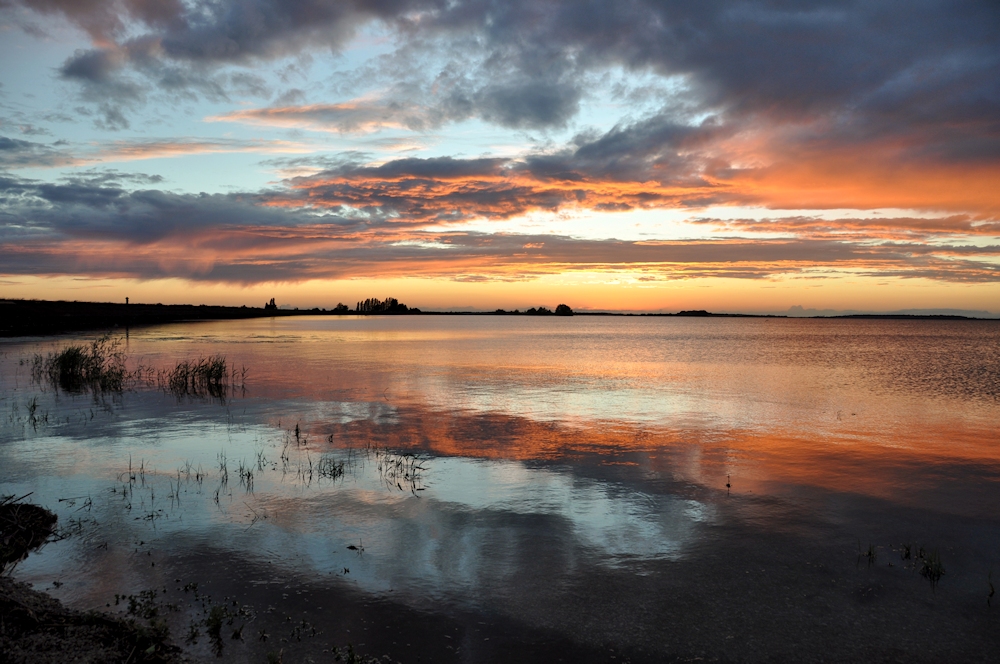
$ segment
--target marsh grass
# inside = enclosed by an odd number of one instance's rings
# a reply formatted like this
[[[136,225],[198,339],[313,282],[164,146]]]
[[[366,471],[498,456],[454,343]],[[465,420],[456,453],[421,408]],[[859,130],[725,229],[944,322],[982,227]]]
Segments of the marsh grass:
[[[33,380],[41,384],[46,383],[70,393],[90,391],[96,394],[119,393],[144,385],[154,385],[179,397],[188,396],[213,398],[223,400],[241,389],[245,394],[248,369],[244,366],[237,368],[228,364],[225,357],[220,355],[178,362],[173,368],[158,370],[138,363],[131,370],[123,339],[105,335],[86,345],[72,345],[47,355],[35,354],[30,361]],[[34,426],[46,419],[48,414],[37,412],[37,401],[29,414],[29,422]]]
[[[873,544],[869,543],[867,549],[862,551],[860,539],[858,541],[858,549],[857,564],[860,565],[862,558],[867,559],[867,565],[870,567],[877,562],[877,549]]]
[[[177,396],[191,396],[202,397],[206,396],[223,400],[229,393],[230,381],[230,373],[224,356],[218,355],[191,361],[181,361],[173,369],[161,371],[158,377],[158,382],[163,388]]]
[[[128,370],[126,363],[127,357],[122,339],[105,335],[93,341],[89,346],[73,345],[47,355],[35,354],[32,360],[32,376],[39,383],[46,382],[67,392],[78,393],[89,390],[97,393],[122,392],[140,379],[144,369]]]
[[[422,459],[412,453],[396,453],[369,443],[365,449],[368,458],[375,461],[376,469],[383,484],[389,489],[408,490],[416,497],[418,491],[424,491],[422,472],[427,469],[423,466]]]
[[[928,579],[932,587],[936,586],[945,573],[945,569],[938,552],[934,551],[922,557],[922,561],[920,571],[920,575]]]
[[[245,489],[246,493],[253,493],[254,489],[254,471],[252,466],[241,460],[238,464],[238,473],[240,485]]]
[[[320,478],[326,479],[332,481],[342,479],[345,474],[345,462],[342,460],[337,460],[333,454],[328,453],[322,455],[317,464],[317,472]]]
[[[375,656],[357,653],[354,649],[353,645],[349,643],[346,649],[342,649],[338,647],[334,647],[331,652],[336,662],[343,662],[346,664],[378,664],[389,663],[393,661],[388,655],[384,655],[380,658]]]

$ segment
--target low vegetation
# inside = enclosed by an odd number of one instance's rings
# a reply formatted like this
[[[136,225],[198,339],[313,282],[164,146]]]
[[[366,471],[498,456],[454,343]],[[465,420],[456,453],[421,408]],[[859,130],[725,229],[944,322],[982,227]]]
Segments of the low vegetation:
[[[35,354],[30,361],[33,379],[71,393],[90,391],[96,394],[118,393],[144,385],[155,385],[177,396],[191,396],[224,399],[235,389],[245,388],[247,367],[231,367],[224,356],[220,355],[178,362],[173,368],[159,370],[138,364],[130,368],[123,340],[105,335],[86,345],[71,345],[47,355]],[[37,425],[37,403],[29,403],[29,424]]]
[[[122,340],[113,338],[109,335],[105,335],[93,341],[89,346],[73,345],[45,356],[36,353],[32,360],[32,375],[39,382],[47,382],[68,392],[81,392],[87,390],[98,392],[121,392],[139,377],[138,372],[130,372],[126,365],[127,354],[124,350]]]
[[[160,383],[175,395],[209,396],[219,398],[226,396],[229,384],[229,373],[225,357],[218,355],[193,361],[181,361],[173,369],[162,372],[159,377]]]

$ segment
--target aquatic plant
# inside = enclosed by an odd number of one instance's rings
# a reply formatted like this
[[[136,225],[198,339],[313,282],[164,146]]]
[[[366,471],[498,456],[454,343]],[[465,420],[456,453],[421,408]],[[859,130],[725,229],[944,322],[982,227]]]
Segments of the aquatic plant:
[[[38,383],[47,382],[68,392],[81,392],[89,389],[95,392],[120,392],[140,377],[143,370],[139,368],[130,373],[126,365],[127,355],[123,348],[123,339],[105,335],[96,339],[88,346],[73,345],[45,356],[36,353],[32,360],[32,376]]]
[[[938,553],[935,551],[924,557],[923,556],[920,572],[921,575],[928,579],[932,587],[935,587],[945,573],[945,569]]]
[[[322,478],[330,480],[334,480],[342,478],[345,473],[345,465],[344,461],[338,461],[333,455],[328,453],[321,456],[317,465],[317,474]]]
[[[247,493],[253,493],[254,487],[254,475],[253,468],[245,463],[243,460],[238,463],[238,473],[240,481],[240,485],[245,488]]]
[[[386,656],[380,658],[369,655],[362,655],[354,651],[353,645],[349,643],[345,651],[336,646],[331,651],[334,656],[334,662],[345,662],[345,664],[381,664],[387,661],[392,661]]]
[[[383,483],[390,489],[395,488],[401,491],[408,490],[416,496],[418,491],[423,491],[422,472],[427,469],[422,465],[422,459],[411,453],[395,453],[370,443],[365,448],[368,458],[373,458],[376,463],[376,469]]]
[[[224,643],[221,636],[221,630],[223,622],[230,616],[225,606],[217,605],[212,606],[206,619],[205,620],[206,632],[212,644],[212,649],[216,656],[221,656],[224,648]]]
[[[173,369],[161,372],[159,379],[160,384],[177,396],[207,396],[215,398],[225,398],[228,392],[229,384],[229,374],[225,356],[218,355],[192,361],[181,361]]]
[[[862,551],[861,547],[860,538],[858,541],[858,556],[857,561],[859,565],[862,558],[866,558],[868,561],[868,567],[872,566],[877,560],[877,551],[874,545],[870,543],[869,544],[866,551]]]

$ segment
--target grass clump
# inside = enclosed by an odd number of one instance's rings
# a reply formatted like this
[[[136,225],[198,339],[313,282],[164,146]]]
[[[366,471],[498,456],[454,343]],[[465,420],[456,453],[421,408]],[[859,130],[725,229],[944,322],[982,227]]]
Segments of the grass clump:
[[[921,575],[928,579],[932,587],[935,587],[945,573],[945,569],[938,553],[935,551],[923,557],[920,572]]]
[[[33,377],[39,382],[46,381],[69,392],[81,392],[89,389],[96,392],[122,392],[135,377],[126,367],[127,354],[124,350],[122,338],[113,338],[108,334],[94,340],[89,346],[74,345],[44,356],[36,353],[32,362]]]
[[[216,398],[224,398],[228,390],[228,379],[229,375],[225,357],[219,355],[192,361],[184,361],[177,364],[174,369],[164,372],[161,376],[161,382],[171,392],[177,395],[208,396]]]
[[[321,456],[317,465],[318,475],[322,478],[330,480],[335,480],[343,478],[345,473],[345,465],[344,461],[339,461],[331,454],[325,454]]]

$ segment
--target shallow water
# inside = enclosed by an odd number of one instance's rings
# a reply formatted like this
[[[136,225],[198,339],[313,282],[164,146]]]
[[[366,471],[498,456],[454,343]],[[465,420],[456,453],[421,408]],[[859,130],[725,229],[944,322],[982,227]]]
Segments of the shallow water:
[[[852,659],[889,654],[924,659],[997,652],[999,626],[987,601],[992,569],[1000,570],[1000,325],[992,321],[462,317],[311,317],[180,324],[130,331],[126,343],[131,363],[159,367],[221,353],[231,367],[247,367],[245,384],[224,399],[174,395],[147,385],[119,395],[68,394],[33,381],[26,359],[86,337],[1,342],[0,473],[3,494],[16,493],[56,511],[69,536],[23,562],[15,573],[78,608],[115,606],[115,596],[157,587],[179,610],[164,612],[180,642],[206,596],[244,607],[228,630],[246,625],[243,640],[226,639],[222,659],[240,661],[284,649],[288,661],[328,658],[332,644],[407,661],[604,660],[613,657],[657,662],[668,656],[743,659]],[[946,572],[935,588],[921,574],[920,549],[939,554]],[[204,633],[189,652],[214,660]],[[322,477],[319,468],[342,463],[343,476]]]

